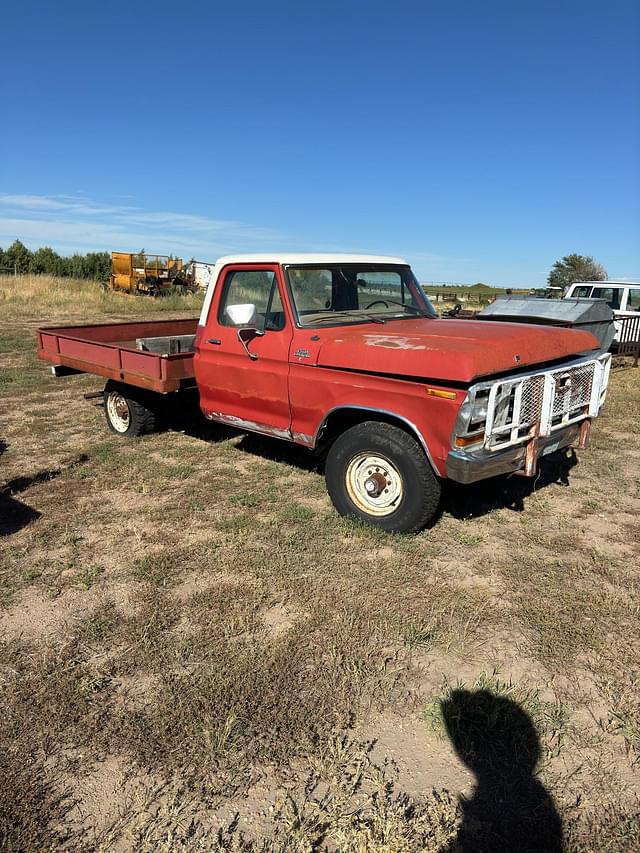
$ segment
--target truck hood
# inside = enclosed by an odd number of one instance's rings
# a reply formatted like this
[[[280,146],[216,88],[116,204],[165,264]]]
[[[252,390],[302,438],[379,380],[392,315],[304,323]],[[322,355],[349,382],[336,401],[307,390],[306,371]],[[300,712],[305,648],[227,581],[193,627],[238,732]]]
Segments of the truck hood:
[[[321,331],[316,364],[322,367],[347,369],[460,383],[470,383],[478,378],[597,350],[599,346],[597,339],[587,332],[563,328],[517,323],[446,319],[417,318],[413,320],[387,321],[385,325],[368,325],[327,329]]]

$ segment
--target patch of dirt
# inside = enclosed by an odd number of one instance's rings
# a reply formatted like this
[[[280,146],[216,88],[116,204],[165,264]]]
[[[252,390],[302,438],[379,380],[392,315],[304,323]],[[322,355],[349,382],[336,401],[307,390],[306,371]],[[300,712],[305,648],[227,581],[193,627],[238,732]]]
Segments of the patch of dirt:
[[[95,596],[88,592],[72,589],[53,599],[45,597],[41,592],[32,589],[28,589],[20,595],[16,604],[0,614],[0,631],[4,637],[10,640],[23,639],[29,641],[45,640],[61,634],[71,632],[76,622],[85,615],[89,607],[89,603]]]
[[[40,590],[29,588],[22,592],[15,603],[0,614],[0,633],[8,640],[24,640],[30,642],[44,642],[60,636],[72,634],[78,622],[86,618],[89,613],[106,602],[113,602],[124,615],[135,615],[136,607],[132,601],[135,585],[131,584],[115,584],[109,587],[108,594],[98,589],[85,590],[74,588],[67,589],[54,598],[48,597]]]
[[[136,597],[139,590],[139,585],[134,582],[117,582],[110,585],[108,591],[104,595],[106,600],[112,602],[123,615],[129,617],[133,616],[137,613],[138,605],[136,602]]]
[[[262,620],[269,633],[273,637],[277,637],[285,633],[291,629],[301,614],[297,609],[282,603],[277,603],[262,613]]]
[[[123,675],[119,677],[116,692],[116,702],[120,705],[129,709],[143,709],[150,704],[150,698],[157,683],[157,676],[137,670],[134,675]]]
[[[75,834],[83,834],[88,841],[99,836],[112,825],[120,820],[134,817],[145,799],[145,792],[149,787],[149,781],[146,776],[136,773],[126,758],[118,755],[109,755],[101,761],[95,763],[90,773],[84,776],[79,780],[73,777],[65,780],[72,790],[76,804],[66,817],[66,821]]]
[[[384,764],[385,760],[390,760],[396,765],[398,772],[397,787],[411,795],[423,795],[434,789],[445,789],[453,795],[468,795],[475,784],[475,777],[459,759],[449,741],[430,733],[426,722],[415,715],[405,716],[387,712],[370,722],[363,733],[375,741],[371,754],[372,760],[377,764]]]
[[[197,596],[219,587],[245,587],[254,579],[249,575],[240,575],[224,572],[203,573],[190,574],[172,589],[172,594],[178,601],[185,602]]]

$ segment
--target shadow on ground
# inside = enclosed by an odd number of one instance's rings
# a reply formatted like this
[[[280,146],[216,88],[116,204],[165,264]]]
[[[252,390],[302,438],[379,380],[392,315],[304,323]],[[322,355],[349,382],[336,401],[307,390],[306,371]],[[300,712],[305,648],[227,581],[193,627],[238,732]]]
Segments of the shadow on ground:
[[[503,696],[497,696],[485,690],[471,691],[456,688],[440,705],[447,732],[459,757],[476,776],[476,787],[471,799],[461,799],[462,822],[457,838],[446,853],[505,853],[510,850],[525,853],[561,853],[563,848],[562,823],[551,796],[536,777],[535,773],[541,750],[539,740],[532,719],[517,703]]]
[[[561,450],[542,458],[537,476],[529,478],[518,475],[498,477],[467,485],[444,480],[440,508],[431,525],[436,523],[446,513],[458,519],[479,517],[497,509],[504,508],[519,512],[525,510],[525,499],[533,493],[553,484],[569,485],[570,470],[579,462],[574,450]],[[295,467],[301,470],[323,474],[324,459],[298,445],[254,433],[243,433],[235,429],[207,421],[199,412],[197,395],[182,404],[179,411],[174,410],[167,415],[166,428],[177,430],[204,441],[215,443],[242,436],[236,447],[238,451]]]
[[[540,464],[538,474],[531,478],[518,475],[496,477],[466,485],[459,484],[452,481],[444,481],[440,512],[449,514],[458,519],[464,519],[482,516],[496,509],[506,508],[518,512],[525,511],[525,499],[535,492],[554,484],[569,486],[571,469],[578,464],[578,457],[573,449],[558,451],[543,458]]]
[[[236,447],[238,451],[268,460],[278,462],[307,471],[321,471],[322,461],[319,457],[302,446],[256,433],[249,433],[205,419],[199,410],[197,394],[192,397],[185,395],[178,407],[168,408],[161,421],[163,428],[180,432],[209,443],[217,443],[240,437]]]
[[[65,471],[73,468],[87,461],[89,456],[83,454],[70,462],[64,469],[51,469],[42,471],[30,476],[13,478],[0,488],[0,536],[7,536],[17,532],[30,523],[41,517],[41,513],[27,504],[15,498],[15,495],[23,492],[35,485],[53,480]],[[4,441],[0,441],[0,456],[9,446]]]

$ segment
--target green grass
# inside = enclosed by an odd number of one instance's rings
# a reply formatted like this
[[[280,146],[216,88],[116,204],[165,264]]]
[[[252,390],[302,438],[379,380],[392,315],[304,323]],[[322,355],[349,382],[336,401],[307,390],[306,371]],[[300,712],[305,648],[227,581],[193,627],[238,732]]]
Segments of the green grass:
[[[0,339],[0,354],[8,353],[12,354],[16,353],[32,355],[33,353],[34,340],[27,334],[9,334],[3,335]]]
[[[156,555],[150,555],[136,560],[132,567],[131,574],[134,579],[141,581],[146,581],[157,586],[166,586],[173,583],[176,583],[180,575],[181,567],[179,556],[172,553],[163,553]]]

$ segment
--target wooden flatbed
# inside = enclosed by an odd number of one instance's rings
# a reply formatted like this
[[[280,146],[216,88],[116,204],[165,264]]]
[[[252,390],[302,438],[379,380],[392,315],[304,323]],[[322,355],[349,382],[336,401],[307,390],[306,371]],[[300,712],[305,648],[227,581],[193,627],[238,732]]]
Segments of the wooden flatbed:
[[[198,318],[184,320],[168,320],[55,327],[44,327],[38,330],[38,358],[52,363],[52,372],[56,375],[66,375],[74,373],[91,373],[134,386],[162,393],[168,393],[195,386],[193,362],[194,352],[162,352],[141,350],[136,342],[143,338],[161,338],[174,339],[196,334]]]

